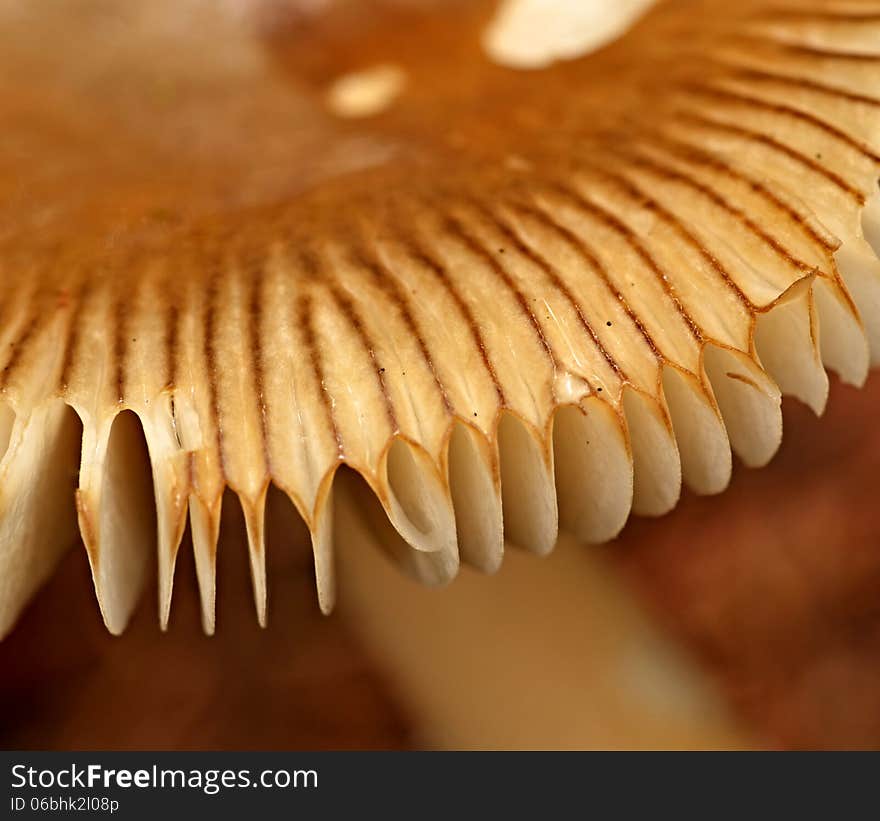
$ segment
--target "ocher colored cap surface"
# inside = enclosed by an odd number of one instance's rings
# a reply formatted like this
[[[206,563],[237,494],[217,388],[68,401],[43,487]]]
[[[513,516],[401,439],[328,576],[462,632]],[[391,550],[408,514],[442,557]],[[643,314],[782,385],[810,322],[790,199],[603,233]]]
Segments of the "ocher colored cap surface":
[[[144,586],[149,559],[158,540],[160,617],[168,619],[176,552],[189,515],[207,629],[213,629],[215,547],[224,487],[236,491],[245,512],[258,614],[265,618],[264,499],[270,482],[288,494],[312,533],[321,606],[333,605],[332,510],[336,469],[345,464],[363,478],[401,539],[388,544],[407,569],[432,584],[450,580],[462,559],[490,571],[498,566],[505,540],[542,553],[553,548],[559,521],[586,542],[612,538],[631,512],[659,515],[676,504],[682,479],[698,492],[718,492],[728,483],[732,450],[751,466],[766,463],[781,440],[780,392],[791,393],[821,412],[827,392],[826,366],[858,384],[880,352],[880,263],[866,239],[880,235],[880,3],[661,2],[618,41],[590,55],[529,73],[494,64],[481,46],[493,3],[389,3],[259,6],[257,13],[232,20],[209,4],[15,6],[0,16],[0,390],[0,445],[0,627],[5,631],[72,537],[74,503],[106,624],[121,632]],[[339,76],[387,65],[401,77],[381,109],[357,120],[336,116],[326,94]]]

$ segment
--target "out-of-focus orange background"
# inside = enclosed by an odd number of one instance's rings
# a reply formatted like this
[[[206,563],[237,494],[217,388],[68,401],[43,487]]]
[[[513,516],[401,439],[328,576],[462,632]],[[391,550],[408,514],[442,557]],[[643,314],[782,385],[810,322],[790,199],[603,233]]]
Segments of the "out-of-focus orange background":
[[[874,377],[862,391],[834,384],[825,418],[817,419],[798,403],[786,402],[784,446],[769,467],[758,471],[737,468],[731,488],[719,497],[699,498],[686,494],[676,511],[660,520],[633,519],[615,543],[583,551],[601,551],[655,623],[689,653],[756,746],[794,748],[880,747],[880,513],[876,499],[880,436],[875,420],[880,401],[880,379]],[[219,749],[328,748],[402,748],[424,744],[423,722],[388,671],[380,650],[365,645],[350,615],[320,616],[316,605],[305,533],[275,498],[268,552],[270,568],[270,626],[260,631],[253,615],[245,547],[236,534],[238,511],[227,503],[219,558],[218,634],[210,639],[201,634],[192,560],[187,542],[182,546],[169,633],[159,632],[153,596],[146,597],[123,638],[107,636],[100,621],[82,548],[76,546],[0,648],[0,746],[7,748],[215,748]],[[474,747],[482,746],[478,723],[460,730]],[[564,652],[576,654],[587,649],[569,636]],[[492,676],[477,684],[490,690],[501,686]],[[425,635],[423,654],[435,652],[431,635]],[[540,726],[540,709],[527,719]],[[553,589],[537,591],[551,601]]]

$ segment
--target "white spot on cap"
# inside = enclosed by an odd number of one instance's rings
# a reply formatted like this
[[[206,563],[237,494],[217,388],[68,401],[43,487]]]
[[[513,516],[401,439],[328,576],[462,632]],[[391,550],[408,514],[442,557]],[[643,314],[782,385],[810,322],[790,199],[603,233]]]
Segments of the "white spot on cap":
[[[655,0],[504,0],[484,35],[484,47],[489,56],[497,62],[513,68],[528,69],[543,68],[558,60],[578,58],[602,47],[620,36],[654,4]]]
[[[379,65],[367,69],[342,76],[331,85],[327,93],[327,103],[331,110],[340,117],[356,118],[373,116],[385,110],[403,90],[406,82],[406,73],[400,68],[393,65]]]

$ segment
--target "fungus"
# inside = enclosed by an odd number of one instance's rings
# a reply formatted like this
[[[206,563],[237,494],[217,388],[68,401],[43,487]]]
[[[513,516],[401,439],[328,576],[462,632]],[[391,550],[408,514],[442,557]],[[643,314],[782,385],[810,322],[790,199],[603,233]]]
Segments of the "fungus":
[[[285,492],[311,531],[320,606],[329,611],[334,602],[333,519],[340,466],[348,469],[339,503],[361,508],[406,571],[431,584],[448,582],[463,561],[490,572],[500,565],[505,541],[542,554],[554,548],[559,523],[587,543],[612,539],[632,512],[659,516],[675,506],[682,482],[698,493],[718,493],[729,481],[733,451],[747,466],[766,464],[781,441],[781,394],[791,394],[821,414],[828,390],[826,368],[859,385],[880,352],[880,209],[880,2],[658,2],[617,39],[584,56],[565,45],[554,64],[526,71],[495,63],[483,47],[498,9],[486,2],[254,3],[232,19],[209,3],[133,3],[113,8],[82,0],[62,6],[20,3],[0,11],[0,269],[0,633],[5,633],[80,527],[107,629],[121,633],[146,585],[152,552],[158,548],[160,622],[169,619],[176,557],[187,522],[191,528],[206,631],[214,628],[215,555],[224,489],[235,491],[244,512],[257,614],[266,621],[264,505],[270,483]],[[378,66],[393,66],[395,82],[355,121],[327,109],[328,87]]]

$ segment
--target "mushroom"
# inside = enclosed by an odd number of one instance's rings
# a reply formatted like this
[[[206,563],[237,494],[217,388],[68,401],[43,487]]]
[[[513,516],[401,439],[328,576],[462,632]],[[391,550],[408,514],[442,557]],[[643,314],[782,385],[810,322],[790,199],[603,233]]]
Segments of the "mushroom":
[[[0,10],[0,140],[0,634],[5,633],[80,529],[102,614],[110,632],[121,633],[142,593],[158,543],[160,623],[169,619],[177,551],[190,524],[206,631],[214,630],[216,547],[224,489],[235,491],[244,512],[257,617],[266,622],[265,499],[271,483],[286,494],[311,532],[320,606],[334,606],[334,506],[354,510],[407,572],[430,585],[449,582],[463,562],[491,572],[501,564],[505,541],[543,555],[553,549],[560,524],[582,542],[607,542],[631,514],[658,516],[675,506],[683,482],[696,493],[719,493],[729,481],[733,451],[747,466],[765,465],[781,442],[781,394],[791,394],[821,414],[828,391],[826,368],[859,385],[880,350],[880,201],[880,2],[658,2],[637,19],[629,2],[626,33],[586,55],[578,45],[541,51],[540,68],[511,67],[501,38],[511,4],[449,0],[230,4],[153,2],[114,7],[80,0],[60,6],[16,2]]]

